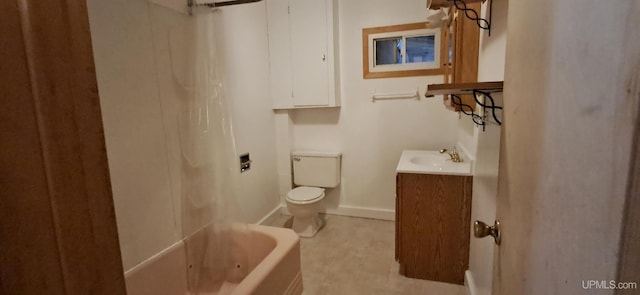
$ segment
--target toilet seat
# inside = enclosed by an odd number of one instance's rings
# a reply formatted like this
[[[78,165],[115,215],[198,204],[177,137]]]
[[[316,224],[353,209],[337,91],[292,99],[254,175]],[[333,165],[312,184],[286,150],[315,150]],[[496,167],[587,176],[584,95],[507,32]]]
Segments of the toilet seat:
[[[288,192],[287,197],[287,201],[296,204],[305,204],[312,203],[321,199],[325,196],[323,188],[313,187],[301,186],[295,188]]]

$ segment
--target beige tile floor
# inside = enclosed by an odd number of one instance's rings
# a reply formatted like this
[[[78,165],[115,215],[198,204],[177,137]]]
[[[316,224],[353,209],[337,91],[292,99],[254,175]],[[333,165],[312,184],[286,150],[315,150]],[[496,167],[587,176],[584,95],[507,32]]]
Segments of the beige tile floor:
[[[394,222],[332,215],[325,215],[326,226],[312,239],[301,239],[301,256],[304,290],[303,295],[311,295],[392,294],[457,295],[466,295],[465,287],[457,285],[423,280],[406,278],[398,273],[398,264],[394,259]],[[291,227],[291,216],[281,216],[272,226]]]

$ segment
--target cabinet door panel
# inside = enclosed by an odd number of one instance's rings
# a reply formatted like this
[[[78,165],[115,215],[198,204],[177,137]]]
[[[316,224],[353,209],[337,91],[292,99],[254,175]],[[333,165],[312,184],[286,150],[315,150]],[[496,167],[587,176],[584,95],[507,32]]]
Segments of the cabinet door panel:
[[[321,106],[329,104],[328,63],[327,39],[326,0],[290,0],[290,20],[292,63],[293,95],[294,106]]]
[[[274,108],[289,108],[293,107],[292,94],[292,80],[291,57],[290,29],[289,10],[289,0],[267,0],[269,43],[271,92]]]
[[[468,257],[469,253],[471,198],[472,177],[461,176],[410,174],[400,174],[398,178],[400,189],[399,201],[401,216],[401,221],[398,225],[399,241],[398,257],[405,275],[408,277],[462,284],[464,280],[464,272],[468,267]]]
[[[396,177],[396,194],[395,227],[396,234],[395,235],[395,261],[399,261],[400,254],[400,250],[402,247],[401,241],[401,237],[400,224],[402,224],[402,205],[401,200],[402,202],[401,194],[402,196],[401,188],[402,188],[400,179],[402,178],[399,173]]]

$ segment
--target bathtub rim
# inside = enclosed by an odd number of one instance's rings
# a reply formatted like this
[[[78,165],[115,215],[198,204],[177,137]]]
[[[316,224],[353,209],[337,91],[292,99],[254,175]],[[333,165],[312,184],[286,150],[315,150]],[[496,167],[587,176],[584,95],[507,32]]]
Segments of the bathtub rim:
[[[300,243],[298,235],[292,229],[255,224],[249,224],[233,223],[230,228],[243,228],[253,232],[257,232],[266,235],[275,240],[275,246],[253,269],[235,288],[233,294],[245,294],[243,292],[254,290],[260,286],[267,278],[273,269],[282,263],[293,250],[297,247],[299,252]],[[154,264],[176,251],[184,253],[185,242],[186,238],[185,237],[128,270],[124,272],[125,282],[140,272],[146,271],[146,267]],[[295,270],[295,277],[286,290],[293,290],[297,288],[302,288],[302,283],[301,270],[299,267]],[[183,257],[184,268],[185,268],[184,279],[186,285],[186,257]]]
[[[125,280],[126,282],[126,278],[133,275],[137,272],[141,271],[145,267],[151,264],[164,257],[168,254],[172,252],[177,250],[177,248],[184,247],[184,241],[181,239],[174,243],[170,246],[157,253],[124,272]]]
[[[255,290],[267,277],[272,269],[286,258],[286,254],[292,251],[297,245],[299,248],[299,237],[292,229],[268,226],[256,224],[247,224],[249,229],[264,233],[272,237],[276,240],[276,246],[243,280],[236,288],[235,293],[242,294],[243,291],[248,291]],[[298,274],[301,270],[297,270]]]

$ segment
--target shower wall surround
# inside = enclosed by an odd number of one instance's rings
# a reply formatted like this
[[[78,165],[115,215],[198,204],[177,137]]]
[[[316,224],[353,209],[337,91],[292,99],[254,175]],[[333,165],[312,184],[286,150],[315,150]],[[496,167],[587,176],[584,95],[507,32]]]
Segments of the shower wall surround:
[[[177,53],[186,50],[180,40],[180,27],[190,16],[143,0],[123,0],[105,1],[89,0],[88,5],[94,52],[116,211],[124,269],[128,270],[178,241],[182,236],[180,188],[180,153],[177,119],[181,99],[185,97],[184,88],[180,88],[180,82],[188,78],[181,67],[186,61],[177,62]],[[251,223],[259,221],[279,204],[276,170],[274,117],[268,95],[268,64],[266,28],[266,16],[264,2],[221,9],[215,12],[218,26],[224,78],[223,85],[231,112],[231,120],[236,140],[236,154],[251,152],[253,163],[252,170],[238,177],[242,185],[236,192],[236,210],[228,213],[237,221]]]

